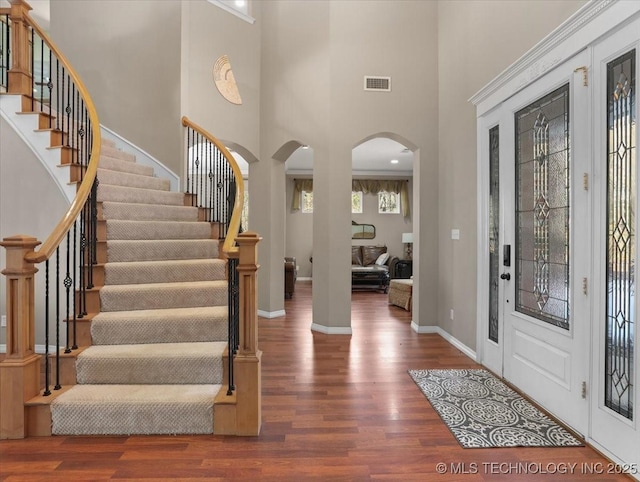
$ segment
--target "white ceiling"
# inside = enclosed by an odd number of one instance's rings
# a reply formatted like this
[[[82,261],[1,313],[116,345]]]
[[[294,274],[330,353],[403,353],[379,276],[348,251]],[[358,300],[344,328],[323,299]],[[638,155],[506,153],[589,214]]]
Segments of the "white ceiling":
[[[352,172],[356,175],[384,175],[411,176],[413,169],[413,152],[409,151],[405,146],[393,140],[386,138],[374,138],[352,149]],[[323,162],[314,158],[313,147],[306,149],[298,148],[285,163],[286,173],[297,174],[312,174],[314,162]],[[390,160],[398,160],[397,164],[392,164]]]

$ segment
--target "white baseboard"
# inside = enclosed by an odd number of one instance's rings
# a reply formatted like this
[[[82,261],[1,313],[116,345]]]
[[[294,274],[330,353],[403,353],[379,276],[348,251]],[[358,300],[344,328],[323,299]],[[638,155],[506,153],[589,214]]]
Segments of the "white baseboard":
[[[267,318],[272,319],[270,318],[275,318],[279,317],[287,315],[286,314],[285,310],[280,310],[272,312],[265,311],[261,310],[258,310],[257,313],[259,317]]]
[[[438,326],[438,334],[455,347],[470,358],[475,361],[477,361],[477,357],[476,352],[454,337],[444,330]]]
[[[299,281],[311,281],[312,279],[312,277],[297,277],[296,280]]]
[[[439,335],[452,345],[474,361],[478,362],[476,352],[438,326],[419,326],[412,320],[411,326],[414,331],[420,334],[431,334],[435,333]]]
[[[329,327],[322,325],[317,324],[312,322],[311,329],[312,331],[316,331],[321,333],[335,335],[351,335],[352,331],[351,327]]]
[[[40,345],[36,344],[35,347],[35,353],[38,354],[45,354],[45,345]],[[6,354],[7,350],[7,348],[6,344],[0,344],[0,354]],[[51,354],[55,354],[56,350],[55,346],[50,345],[49,348],[49,353]],[[59,349],[61,353],[63,353],[65,349],[65,347],[60,347]]]
[[[437,326],[419,326],[416,322],[412,320],[411,323],[411,327],[416,333],[423,334],[429,334],[438,333],[439,327]]]

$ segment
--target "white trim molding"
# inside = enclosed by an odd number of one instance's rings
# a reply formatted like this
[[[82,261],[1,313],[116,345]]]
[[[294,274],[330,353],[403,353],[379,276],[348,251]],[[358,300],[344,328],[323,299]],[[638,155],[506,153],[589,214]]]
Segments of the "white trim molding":
[[[260,310],[258,310],[257,313],[259,317],[261,317],[271,319],[281,317],[286,315],[286,314],[285,310],[280,310],[271,312]]]
[[[412,320],[411,325],[412,329],[417,333],[422,334],[437,334],[440,336],[457,349],[473,360],[477,362],[476,352],[466,345],[438,326],[420,326]]]
[[[311,329],[312,331],[316,331],[321,333],[333,335],[352,335],[352,331],[351,327],[329,327],[322,325],[317,324],[312,322]]]
[[[636,12],[640,11],[640,2],[632,0],[591,0],[551,33],[469,99],[476,106],[479,117],[501,102],[505,100],[505,92],[513,95],[549,71],[555,66],[568,59],[605,34],[611,29],[611,25],[620,24],[619,19],[630,19]],[[619,20],[611,23],[611,19]]]

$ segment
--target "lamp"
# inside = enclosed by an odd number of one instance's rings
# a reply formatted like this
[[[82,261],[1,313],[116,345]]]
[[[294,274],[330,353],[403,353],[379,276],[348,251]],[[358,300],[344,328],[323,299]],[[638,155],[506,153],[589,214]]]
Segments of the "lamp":
[[[402,236],[402,243],[406,244],[405,249],[405,256],[408,260],[412,259],[412,253],[413,233],[411,232],[407,233],[403,233]]]

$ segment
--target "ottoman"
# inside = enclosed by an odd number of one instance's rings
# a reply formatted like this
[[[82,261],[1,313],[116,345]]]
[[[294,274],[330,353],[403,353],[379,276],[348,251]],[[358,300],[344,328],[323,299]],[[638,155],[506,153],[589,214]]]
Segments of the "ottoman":
[[[397,306],[409,311],[411,310],[412,291],[413,279],[392,279],[389,284],[389,304]]]

